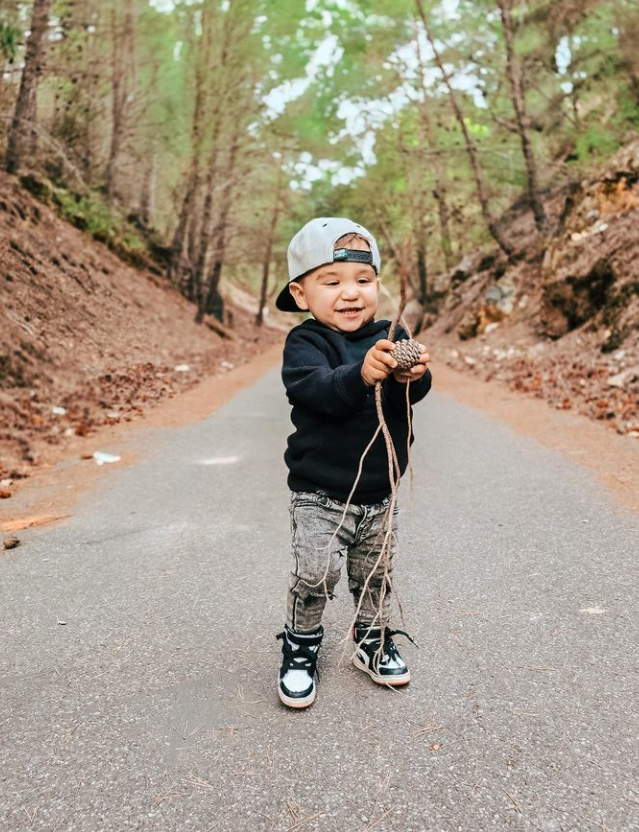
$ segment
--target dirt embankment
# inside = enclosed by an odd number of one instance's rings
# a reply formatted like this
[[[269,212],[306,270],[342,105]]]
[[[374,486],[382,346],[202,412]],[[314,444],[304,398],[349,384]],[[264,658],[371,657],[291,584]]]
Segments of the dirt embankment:
[[[161,277],[129,267],[104,246],[64,222],[19,186],[16,179],[0,172],[0,480],[5,493],[9,482],[23,477],[76,436],[90,435],[97,427],[135,419],[156,402],[191,387],[207,376],[221,376],[283,338],[282,330],[271,326],[255,327],[248,304],[233,307],[233,326],[228,338],[193,322],[194,308]]]
[[[544,399],[558,409],[572,410],[602,422],[632,439],[639,439],[639,139],[626,146],[598,175],[547,197],[548,232],[536,234],[530,213],[523,204],[514,206],[501,220],[508,237],[515,243],[516,255],[509,264],[492,250],[466,257],[454,270],[435,279],[440,301],[439,313],[424,336],[433,356],[457,370],[473,373],[483,379],[496,379],[516,390]]]

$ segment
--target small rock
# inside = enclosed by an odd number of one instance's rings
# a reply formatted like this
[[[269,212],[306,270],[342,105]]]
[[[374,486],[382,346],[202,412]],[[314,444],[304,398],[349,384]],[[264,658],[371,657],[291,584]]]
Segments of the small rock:
[[[57,406],[53,406],[51,409],[53,414],[58,415],[65,415],[67,412],[66,408]]]
[[[625,384],[626,372],[622,372],[608,378],[607,383],[610,386],[618,388],[623,388]]]
[[[95,460],[98,465],[102,465],[108,463],[114,463],[120,461],[121,457],[119,456],[100,451],[95,451],[92,456]]]
[[[20,539],[14,536],[10,536],[3,540],[3,548],[6,550],[14,548],[20,545]]]
[[[0,487],[5,488],[7,488],[12,485],[12,480],[10,479],[4,479],[0,480]]]
[[[12,494],[9,490],[4,489],[0,489],[0,499],[6,499],[11,498]]]
[[[608,378],[606,383],[610,386],[618,388],[622,388],[639,376],[639,366],[635,366],[626,369]]]
[[[503,294],[501,288],[496,285],[492,285],[487,288],[485,292],[484,297],[486,302],[495,304],[499,302],[502,298]]]
[[[191,370],[190,365],[186,364],[179,364],[174,367],[174,371],[181,372],[187,372]]]
[[[492,322],[488,324],[487,324],[484,330],[484,333],[487,334],[499,327],[499,322]]]

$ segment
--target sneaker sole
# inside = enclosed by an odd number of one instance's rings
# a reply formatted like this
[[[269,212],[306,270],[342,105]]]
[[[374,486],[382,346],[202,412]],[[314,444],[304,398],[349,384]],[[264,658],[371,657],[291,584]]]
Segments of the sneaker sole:
[[[370,677],[376,684],[386,686],[400,686],[410,683],[410,671],[400,677],[384,677],[377,674],[373,671],[355,655],[352,659],[352,662],[354,666],[369,675]]]
[[[278,692],[281,702],[289,708],[298,709],[303,709],[308,707],[315,701],[316,695],[316,691],[315,689],[306,697],[302,699],[295,699],[288,697],[278,688]]]

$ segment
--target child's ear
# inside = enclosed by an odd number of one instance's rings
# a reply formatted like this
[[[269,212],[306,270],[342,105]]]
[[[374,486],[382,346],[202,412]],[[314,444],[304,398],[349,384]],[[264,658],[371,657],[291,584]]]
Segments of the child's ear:
[[[305,298],[303,288],[296,282],[291,282],[289,285],[289,291],[293,297],[298,307],[302,310],[306,311],[309,309],[308,304]]]

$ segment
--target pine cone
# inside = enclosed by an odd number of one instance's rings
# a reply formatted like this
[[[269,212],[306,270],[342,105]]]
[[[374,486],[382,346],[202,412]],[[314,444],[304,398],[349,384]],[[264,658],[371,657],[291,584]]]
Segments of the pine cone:
[[[397,369],[404,370],[409,369],[418,364],[421,354],[421,347],[420,343],[414,340],[408,340],[404,339],[397,342],[392,354],[398,364]]]

